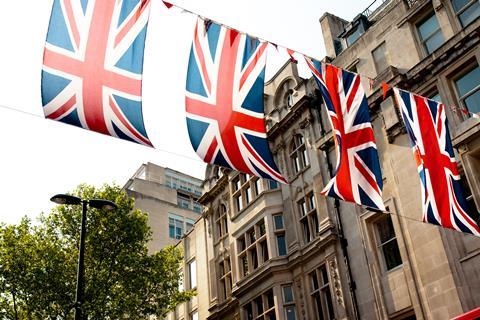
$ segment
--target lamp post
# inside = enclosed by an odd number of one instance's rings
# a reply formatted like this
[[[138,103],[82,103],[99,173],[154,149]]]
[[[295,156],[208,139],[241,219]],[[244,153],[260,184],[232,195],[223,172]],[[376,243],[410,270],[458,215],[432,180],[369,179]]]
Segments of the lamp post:
[[[116,209],[117,205],[112,201],[101,199],[96,199],[86,200],[75,196],[63,194],[58,194],[49,199],[55,203],[65,205],[78,205],[82,204],[82,210],[81,227],[79,251],[78,261],[77,276],[76,294],[74,308],[75,306],[75,320],[82,320],[82,307],[84,292],[84,254],[85,246],[86,224],[86,220],[87,208],[88,206],[109,211]]]

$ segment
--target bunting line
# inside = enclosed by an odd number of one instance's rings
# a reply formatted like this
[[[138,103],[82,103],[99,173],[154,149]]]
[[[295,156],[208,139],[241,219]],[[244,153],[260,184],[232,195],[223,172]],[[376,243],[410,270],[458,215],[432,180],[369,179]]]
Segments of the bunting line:
[[[182,10],[182,14],[184,12],[197,16],[206,21],[212,21],[212,22],[228,29],[235,30],[250,37],[269,44],[275,47],[278,52],[278,47],[283,48],[290,57],[290,61],[294,63],[298,63],[298,60],[294,56],[295,53],[299,54],[307,58],[312,59],[319,61],[322,61],[322,59],[316,58],[301,52],[297,51],[285,46],[281,45],[240,30],[229,26],[210,18],[208,18],[199,14],[189,10],[176,4],[162,0],[163,4],[169,9],[175,7]],[[464,114],[471,115],[469,116],[476,119],[480,119],[480,112],[479,114],[471,112],[464,108],[460,108],[455,106],[450,106],[450,109],[458,114],[460,112]],[[383,101],[385,100],[391,88],[385,81],[382,81],[380,85],[382,92]],[[374,89],[375,79],[369,77],[358,73],[352,72],[369,81],[370,90],[373,91]],[[334,65],[329,63],[328,63],[324,62],[327,64]]]

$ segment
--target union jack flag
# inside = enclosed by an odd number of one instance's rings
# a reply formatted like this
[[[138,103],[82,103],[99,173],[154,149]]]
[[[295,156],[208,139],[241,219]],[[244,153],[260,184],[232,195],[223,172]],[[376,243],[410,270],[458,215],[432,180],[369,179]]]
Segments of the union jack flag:
[[[463,194],[460,178],[449,132],[447,119],[444,105],[439,102],[422,97],[409,92],[394,88],[395,97],[401,109],[401,113],[410,139],[422,186],[423,221],[430,223],[480,236],[480,228],[477,223],[479,216],[469,206]]]
[[[187,125],[191,142],[194,149],[205,162],[231,168],[246,173],[286,183],[274,161],[266,137],[263,97],[267,43],[261,42],[235,30],[226,28],[210,22],[199,19],[196,26],[191,50],[186,85],[186,103]]]
[[[345,71],[333,66],[306,58],[308,64],[320,89],[333,128],[337,157],[335,173],[322,192],[324,195],[359,204],[373,209],[385,211],[382,195],[382,177],[378,155],[367,102],[364,90],[361,84],[361,77],[357,74]]]
[[[44,53],[42,76],[42,100],[45,117],[56,120],[100,133],[151,146],[143,123],[141,95],[144,47],[150,4],[150,0],[54,0]]]

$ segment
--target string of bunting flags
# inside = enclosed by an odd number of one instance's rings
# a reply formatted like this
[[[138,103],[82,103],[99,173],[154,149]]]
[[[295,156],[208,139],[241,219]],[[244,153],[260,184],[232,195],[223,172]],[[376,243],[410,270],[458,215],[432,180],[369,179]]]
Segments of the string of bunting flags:
[[[104,0],[100,1],[54,0],[44,51],[41,90],[45,117],[89,130],[153,147],[145,128],[142,110],[142,87],[143,61],[151,0]],[[188,63],[185,98],[186,121],[191,145],[200,158],[207,163],[213,164],[287,184],[288,180],[280,171],[275,162],[267,140],[263,99],[267,50],[270,44],[278,50],[278,45],[237,30],[178,7],[184,11],[197,16]],[[296,54],[303,56],[320,91],[334,134],[336,157],[335,173],[322,192],[323,195],[361,205],[375,211],[386,211],[382,197],[382,173],[365,91],[360,75],[317,60],[283,46],[292,62],[298,62]],[[410,139],[422,186],[423,221],[479,236],[480,232],[478,213],[469,208],[464,196],[449,133],[444,104],[393,87],[394,97],[399,107]],[[450,107],[453,111],[467,113],[476,119],[480,116],[456,107]],[[388,84],[381,83],[384,99],[390,90]],[[166,1],[162,3],[169,9],[178,6]]]

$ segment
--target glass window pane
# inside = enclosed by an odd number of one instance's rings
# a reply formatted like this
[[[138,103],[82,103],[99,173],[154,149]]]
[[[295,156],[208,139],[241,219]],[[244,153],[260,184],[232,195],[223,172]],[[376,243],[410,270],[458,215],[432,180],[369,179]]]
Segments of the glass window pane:
[[[284,303],[294,302],[293,301],[293,291],[291,286],[284,286],[283,289],[283,293]]]
[[[382,244],[395,237],[395,234],[393,224],[390,216],[387,216],[386,218],[382,220],[377,223],[377,227],[379,238],[379,244]]]
[[[279,256],[283,256],[287,255],[287,250],[286,246],[285,237],[284,235],[278,235],[277,238],[277,243]]]
[[[322,305],[321,301],[320,296],[318,293],[314,298],[315,298],[315,302],[317,309],[317,319],[321,319],[323,320],[324,318],[323,312]]]
[[[439,26],[437,18],[435,14],[432,14],[432,15],[422,22],[417,26],[419,33],[421,39],[424,40],[426,39],[434,33],[439,29]]]
[[[273,292],[274,291],[270,290],[266,293],[267,300],[267,304],[268,308],[270,308],[274,307],[274,297]]]
[[[198,312],[195,311],[195,312],[191,314],[191,319],[194,320],[198,320],[199,319],[198,316]]]
[[[296,320],[295,306],[290,306],[285,309],[286,316],[286,320]]]
[[[169,225],[169,237],[173,239],[175,239],[175,227],[173,225]]]
[[[254,301],[256,306],[257,311],[257,315],[263,314],[263,302],[261,297],[257,297]]]
[[[470,112],[477,113],[479,113],[480,111],[480,90],[478,91],[477,91],[466,99],[465,98],[465,103],[467,108]]]
[[[359,24],[354,32],[352,33],[346,38],[348,46],[352,45],[353,43],[357,41],[364,32],[363,25],[361,24]]]
[[[312,272],[310,275],[312,280],[312,291],[313,291],[319,288],[318,278],[317,277],[316,272]]]
[[[460,20],[463,26],[465,26],[469,24],[475,20],[480,14],[480,5],[478,1],[475,1],[470,7],[459,15]]]
[[[278,183],[276,181],[270,180],[269,181],[269,188],[270,190],[277,189],[278,187]]]
[[[331,296],[329,288],[326,288],[326,289],[324,292],[327,304],[327,308],[329,316],[329,319],[334,319],[335,317],[333,305]]]
[[[476,87],[480,85],[480,69],[478,66],[457,80],[455,82],[458,92],[459,96],[462,97],[466,94],[471,91]]]
[[[470,2],[470,0],[452,0],[452,4],[454,8],[455,12],[457,12],[461,10],[464,6]]]
[[[283,215],[277,215],[275,216],[274,217],[274,221],[275,229],[278,230],[284,229]]]
[[[194,259],[189,265],[189,270],[190,284],[190,288],[196,288],[197,284],[196,264],[196,262]]]
[[[402,262],[399,250],[396,239],[394,240],[389,242],[382,246],[382,250],[385,258],[385,262],[387,270],[390,270],[402,264]]]
[[[250,303],[243,309],[245,309],[246,317],[247,315],[247,320],[253,320],[253,311],[252,306]]]
[[[441,46],[444,42],[443,34],[440,31],[436,33],[430,38],[426,41],[425,42],[425,46],[428,54],[433,52]]]
[[[442,101],[441,102],[441,97],[439,93],[434,93],[436,94],[432,94],[429,98],[430,99],[441,103]]]

